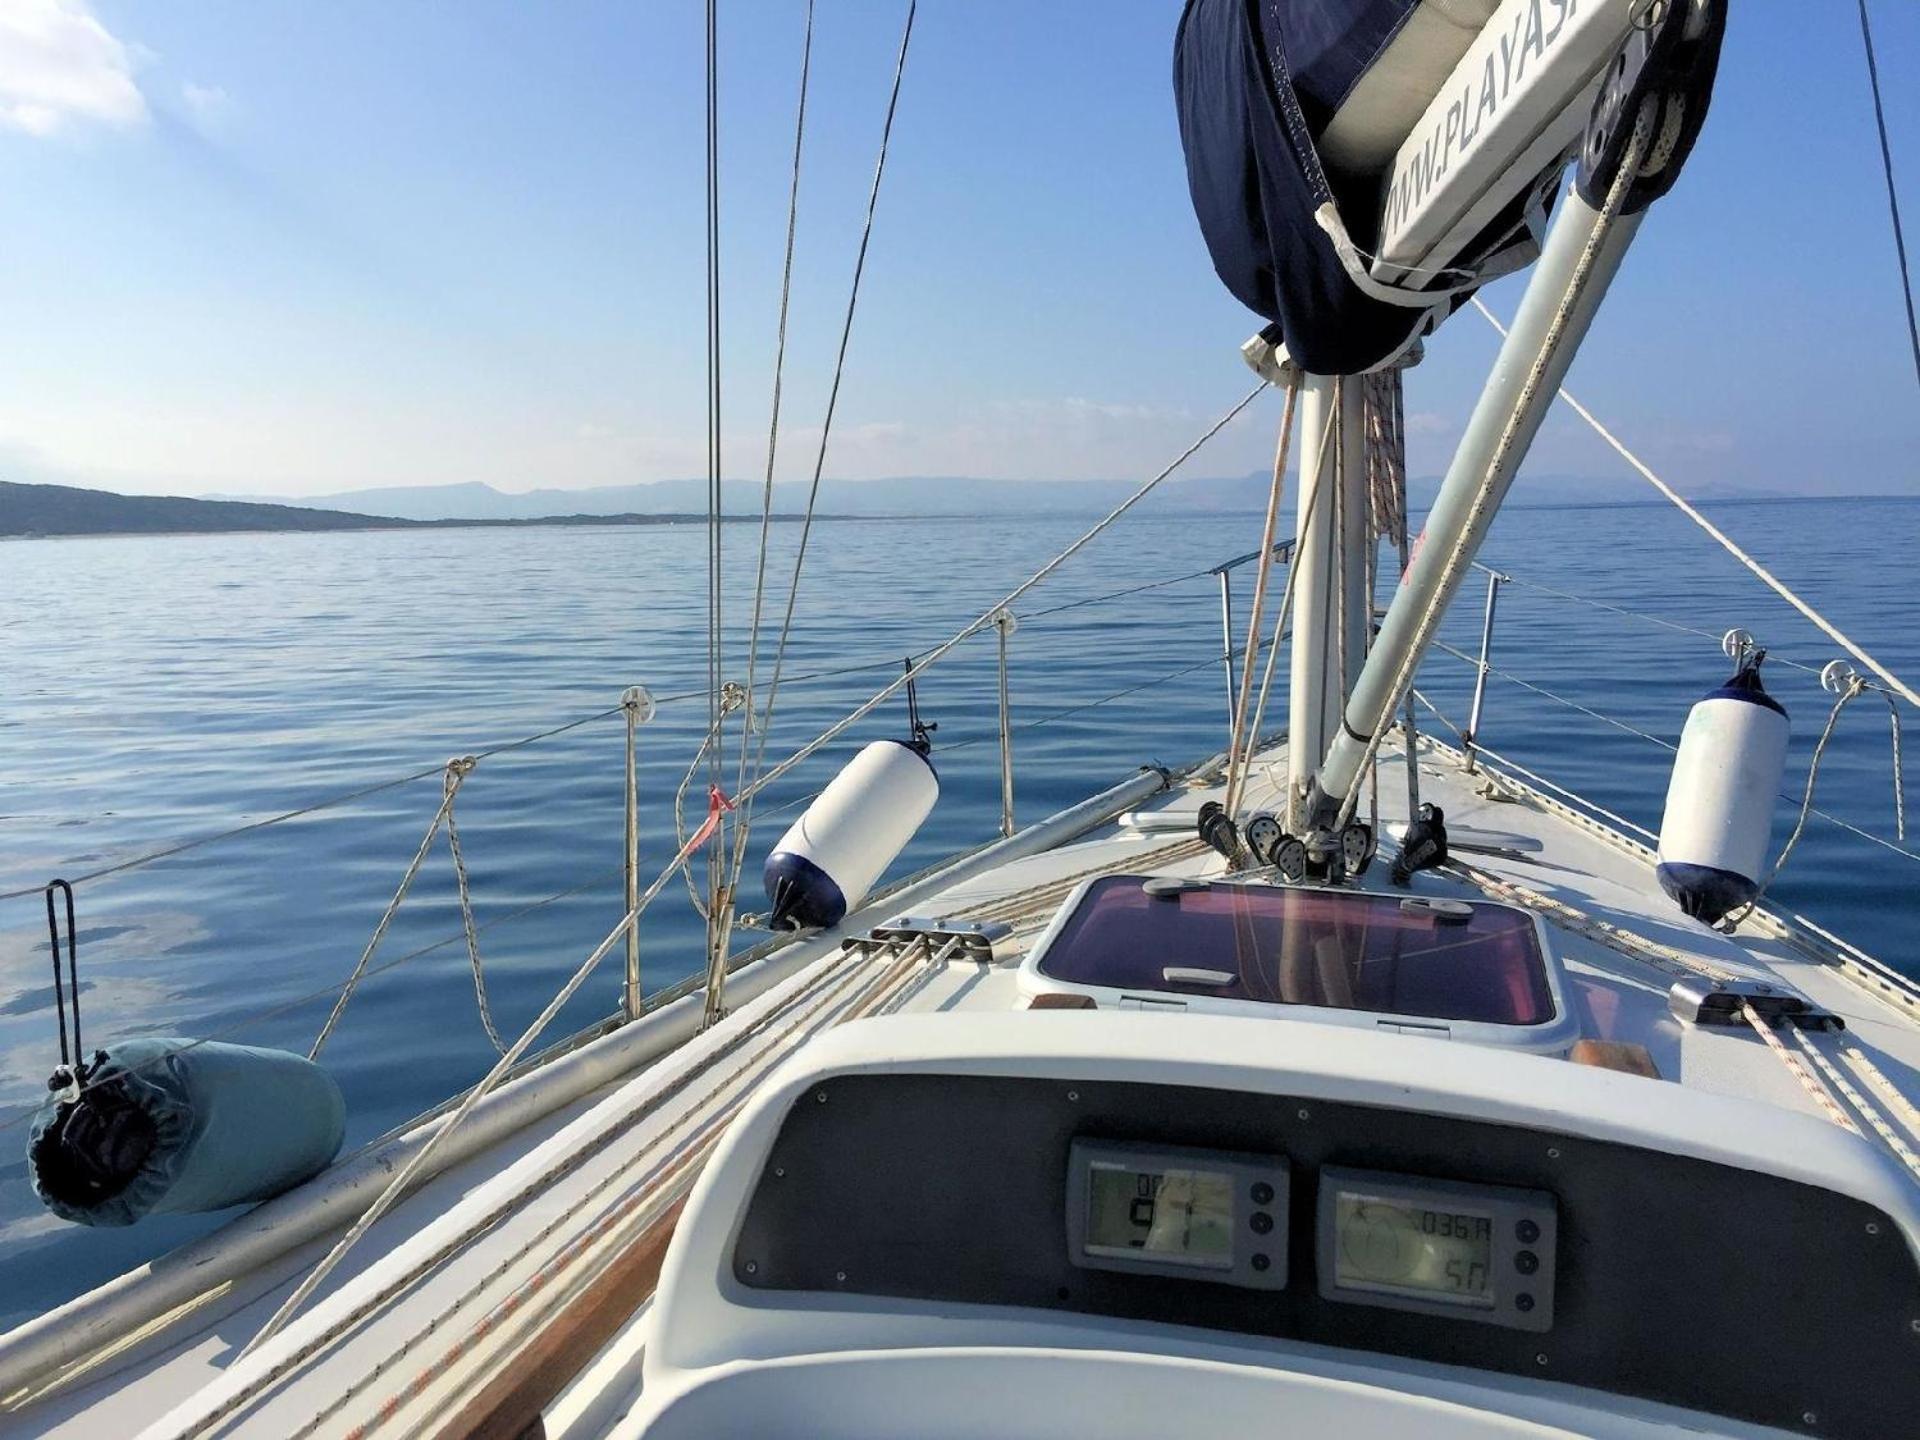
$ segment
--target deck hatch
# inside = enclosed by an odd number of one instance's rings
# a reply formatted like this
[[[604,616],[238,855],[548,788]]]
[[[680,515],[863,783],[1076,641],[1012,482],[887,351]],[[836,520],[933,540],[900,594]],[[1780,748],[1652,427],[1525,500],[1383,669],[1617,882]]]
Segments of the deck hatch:
[[[1069,984],[1231,1001],[1307,1006],[1500,1026],[1537,1026],[1556,1018],[1544,946],[1530,914],[1495,903],[1455,903],[1443,908],[1407,904],[1404,896],[1266,885],[1215,884],[1168,893],[1150,893],[1139,877],[1118,876],[1091,881],[1032,961],[1039,976]]]

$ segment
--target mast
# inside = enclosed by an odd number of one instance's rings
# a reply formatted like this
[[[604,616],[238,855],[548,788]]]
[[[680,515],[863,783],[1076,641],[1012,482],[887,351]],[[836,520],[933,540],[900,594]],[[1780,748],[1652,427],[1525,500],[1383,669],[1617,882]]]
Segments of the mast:
[[[1432,639],[1439,620],[1458,591],[1647,210],[1676,180],[1706,113],[1725,17],[1719,0],[1694,0],[1672,8],[1646,32],[1637,32],[1604,83],[1587,128],[1578,177],[1561,205],[1512,325],[1429,516],[1422,545],[1395,597],[1348,703],[1305,808],[1306,830],[1335,831],[1351,822],[1361,777]]]
[[[1360,672],[1366,651],[1368,612],[1365,554],[1368,508],[1362,389],[1360,378],[1310,375],[1302,379],[1300,479],[1296,523],[1293,642],[1290,654],[1288,831],[1299,833],[1302,805],[1310,793],[1317,765],[1337,731],[1350,686]]]

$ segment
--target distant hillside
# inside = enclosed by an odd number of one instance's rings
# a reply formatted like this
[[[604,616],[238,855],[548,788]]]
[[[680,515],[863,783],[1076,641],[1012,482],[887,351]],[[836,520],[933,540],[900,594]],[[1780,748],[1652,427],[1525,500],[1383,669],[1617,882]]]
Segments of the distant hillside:
[[[515,493],[477,482],[442,485],[375,488],[304,497],[285,503],[413,520],[513,521],[565,514],[613,517],[705,512],[705,480],[689,479],[576,489],[547,488]],[[860,481],[828,480],[822,486],[818,508],[839,516],[1088,514],[1108,510],[1137,488],[1136,480],[1013,480],[958,477],[917,477]],[[1271,474],[1261,471],[1238,476],[1172,479],[1142,505],[1158,513],[1241,513],[1264,508]],[[1513,508],[1630,503],[1654,498],[1654,492],[1635,476],[1592,477],[1528,472],[1522,474],[1510,497]],[[727,481],[723,493],[729,516],[757,515],[761,501],[760,481]],[[775,485],[775,509],[790,513],[804,511],[807,487],[797,481]],[[1723,485],[1695,491],[1698,499],[1772,498],[1766,490]],[[1415,511],[1426,509],[1438,488],[1438,477],[1414,477],[1408,486]],[[1298,489],[1296,477],[1289,479],[1290,495]],[[233,497],[255,503],[261,497]]]
[[[131,496],[67,486],[0,482],[0,537],[368,530],[382,529],[701,524],[707,518],[702,510],[600,513],[571,508],[562,513],[546,512],[520,517],[436,517],[419,519],[315,508],[308,502],[283,504],[254,501]],[[727,515],[729,523],[758,523],[758,515]],[[569,492],[548,491],[563,508],[575,497]],[[783,524],[801,519],[799,514],[775,513],[771,520]],[[815,519],[831,521],[846,517],[823,514]]]
[[[393,518],[283,504],[218,501],[180,497],[128,496],[74,487],[0,482],[0,536],[55,536],[142,533],[354,530],[395,527]]]

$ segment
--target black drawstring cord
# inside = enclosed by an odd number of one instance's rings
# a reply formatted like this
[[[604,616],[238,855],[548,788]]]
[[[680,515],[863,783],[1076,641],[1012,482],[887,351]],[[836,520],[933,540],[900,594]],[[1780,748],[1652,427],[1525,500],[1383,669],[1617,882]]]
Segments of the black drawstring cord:
[[[44,891],[49,931],[60,1048],[60,1068],[49,1082],[49,1089],[61,1089],[71,1082],[84,1079],[80,1008],[80,991],[77,975],[77,936],[73,887],[65,879],[55,879],[47,884]],[[72,989],[72,1041],[69,1049],[65,995],[61,967],[62,941],[55,901],[56,890],[64,893],[65,907],[67,973],[66,982]]]
[[[931,736],[937,729],[937,723],[923,722],[919,711],[917,691],[917,679],[913,677],[913,658],[910,654],[903,663],[909,677],[906,683],[906,697],[911,738],[909,744],[924,756],[930,753],[932,746]]]

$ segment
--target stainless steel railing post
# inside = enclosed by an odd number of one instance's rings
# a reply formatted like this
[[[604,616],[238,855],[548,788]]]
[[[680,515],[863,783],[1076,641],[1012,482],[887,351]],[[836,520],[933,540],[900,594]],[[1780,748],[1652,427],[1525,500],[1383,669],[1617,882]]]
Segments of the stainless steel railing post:
[[[1230,748],[1234,740],[1233,732],[1236,716],[1236,695],[1233,659],[1234,648],[1230,573],[1232,564],[1225,564],[1216,570],[1220,585],[1222,632],[1222,653],[1225,678],[1226,704]]]
[[[1475,741],[1480,729],[1499,589],[1511,579],[1507,575],[1483,566],[1476,566],[1486,571],[1488,582],[1478,663],[1473,697],[1468,722],[1462,738],[1466,756],[1466,767],[1469,774],[1475,771]]]
[[[1009,681],[1009,638],[1017,627],[1017,619],[1010,610],[1002,609],[994,618],[993,622],[998,632],[998,681],[1001,782],[1001,835],[1012,836],[1015,828],[1013,792],[1013,763]]]
[[[625,901],[628,914],[638,907],[640,893],[637,739],[637,728],[651,719],[655,711],[655,702],[644,686],[632,686],[622,693],[620,704],[626,723],[625,777],[625,835],[624,858]],[[629,1021],[642,1014],[642,1003],[638,920],[627,928],[625,976],[622,995],[622,1012]]]

